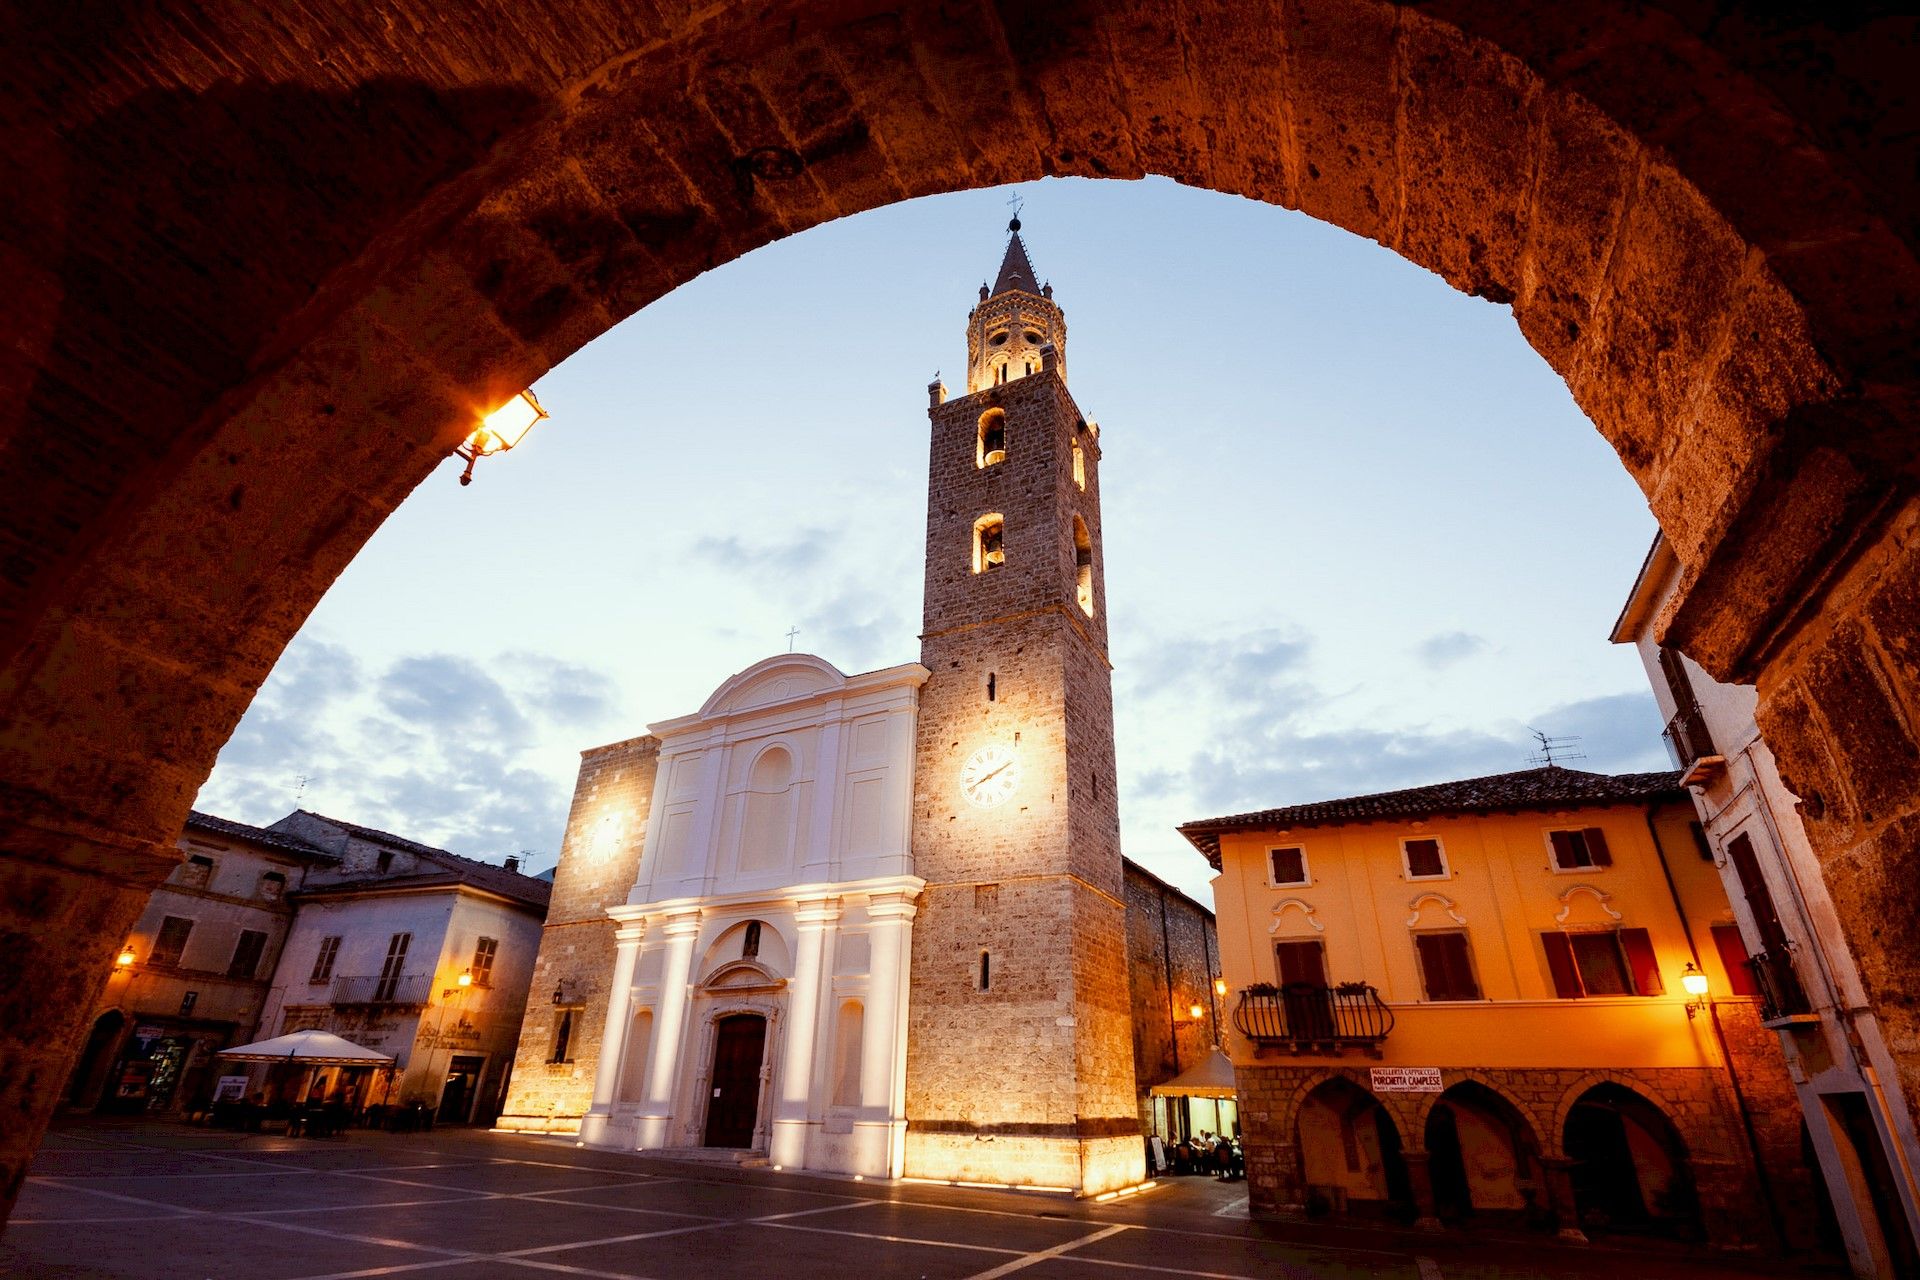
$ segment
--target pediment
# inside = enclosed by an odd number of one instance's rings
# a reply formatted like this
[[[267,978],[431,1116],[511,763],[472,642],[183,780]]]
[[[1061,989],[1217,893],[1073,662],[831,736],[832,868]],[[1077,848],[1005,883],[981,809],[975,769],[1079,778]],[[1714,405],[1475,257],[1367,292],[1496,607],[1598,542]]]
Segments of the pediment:
[[[702,989],[710,993],[733,993],[777,990],[786,986],[786,981],[761,965],[748,960],[740,960],[727,965],[713,973],[702,984]]]
[[[701,710],[700,715],[705,718],[793,701],[845,686],[848,678],[829,663],[812,655],[788,654],[766,660],[735,675],[719,687]]]

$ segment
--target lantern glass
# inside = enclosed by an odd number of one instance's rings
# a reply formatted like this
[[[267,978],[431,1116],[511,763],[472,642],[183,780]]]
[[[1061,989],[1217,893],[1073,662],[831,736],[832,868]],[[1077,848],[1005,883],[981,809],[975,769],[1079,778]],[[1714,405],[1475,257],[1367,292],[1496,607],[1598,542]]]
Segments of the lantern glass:
[[[1194,1004],[1189,1006],[1189,1013],[1191,1018],[1198,1020],[1203,1016],[1204,1010],[1200,1004]]]
[[[516,446],[537,422],[548,416],[529,389],[522,392],[484,418],[482,424],[469,439],[469,447],[477,454],[484,456],[508,450]]]
[[[457,985],[464,988],[470,986],[473,980],[470,970],[464,972],[456,978]]]
[[[1697,998],[1707,994],[1709,983],[1707,976],[1690,963],[1681,978],[1683,988],[1689,996]]]
[[[115,962],[118,967],[129,967],[136,961],[136,956],[131,946],[127,946],[117,957]]]
[[[1216,996],[1224,997],[1228,992],[1228,984],[1224,978],[1215,978],[1213,985]]]

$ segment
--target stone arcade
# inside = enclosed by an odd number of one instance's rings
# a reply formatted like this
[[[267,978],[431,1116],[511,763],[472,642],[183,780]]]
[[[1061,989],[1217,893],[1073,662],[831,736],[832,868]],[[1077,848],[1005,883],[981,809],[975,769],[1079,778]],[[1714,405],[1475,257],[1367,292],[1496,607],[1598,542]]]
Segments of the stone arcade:
[[[529,1016],[502,1126],[581,1133],[584,1141],[634,1148],[745,1148],[783,1166],[1104,1192],[1145,1176],[1136,1094],[1100,544],[1099,435],[1066,390],[1064,315],[1037,279],[1015,221],[998,275],[969,316],[967,395],[933,384],[922,661],[849,678],[815,656],[782,654],[730,678],[696,715],[652,725],[649,736],[584,754],[534,989],[554,988],[551,1017]]]

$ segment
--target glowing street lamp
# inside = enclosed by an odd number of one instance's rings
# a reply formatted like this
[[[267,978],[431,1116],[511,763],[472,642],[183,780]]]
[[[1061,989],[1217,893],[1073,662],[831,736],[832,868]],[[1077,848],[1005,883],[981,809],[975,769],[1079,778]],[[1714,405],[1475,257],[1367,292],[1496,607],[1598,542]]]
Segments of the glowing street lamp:
[[[1228,985],[1224,977],[1214,978],[1213,986],[1216,996],[1225,997],[1228,993]]]
[[[480,458],[508,451],[522,441],[533,426],[550,415],[544,410],[530,390],[524,390],[507,403],[486,416],[481,423],[454,452],[468,463],[459,479],[462,486],[470,484],[475,463]]]
[[[130,941],[115,958],[115,967],[123,969],[127,968],[135,963],[137,957]]]
[[[470,969],[464,971],[456,980],[458,986],[462,988],[471,987],[473,979]]]
[[[1704,1005],[1709,988],[1709,979],[1693,962],[1689,962],[1684,968],[1681,978],[1681,984],[1689,999],[1685,1006],[1690,1021],[1696,1016],[1698,1009]]]
[[[1201,1004],[1196,1003],[1189,1006],[1189,1014],[1191,1019],[1197,1022],[1202,1019],[1205,1011]]]

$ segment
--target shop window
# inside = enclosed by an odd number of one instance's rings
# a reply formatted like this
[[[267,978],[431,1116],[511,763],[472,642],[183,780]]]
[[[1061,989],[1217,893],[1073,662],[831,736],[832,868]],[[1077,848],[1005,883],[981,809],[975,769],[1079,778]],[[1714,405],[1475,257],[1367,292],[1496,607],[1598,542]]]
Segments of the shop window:
[[[1568,933],[1555,931],[1541,934],[1557,997],[1564,998],[1628,995],[1650,996],[1664,994],[1664,986],[1648,932],[1641,927]]]
[[[1449,874],[1442,845],[1438,838],[1402,838],[1401,843],[1406,877],[1410,880],[1446,879]]]
[[[267,939],[267,934],[261,931],[243,930],[240,935],[225,976],[241,979],[251,979],[255,976]]]
[[[1304,851],[1301,846],[1272,848],[1268,852],[1269,884],[1273,886],[1304,885],[1309,883]]]
[[[474,986],[487,987],[491,985],[491,975],[497,953],[498,943],[496,939],[482,937],[478,939],[469,972]]]
[[[1006,422],[1004,409],[992,408],[981,414],[978,423],[976,465],[981,468],[1003,462],[1006,457]]]
[[[1612,861],[1604,833],[1599,827],[1553,830],[1547,833],[1554,867],[1561,871],[1580,870],[1612,866]]]
[[[189,918],[168,916],[164,918],[149,959],[149,964],[158,967],[174,967],[179,965],[186,944],[195,922]]]
[[[1004,537],[1004,517],[996,512],[979,518],[974,525],[972,565],[974,574],[983,573],[1003,566],[1005,562]]]
[[[340,936],[328,936],[321,939],[309,981],[313,985],[325,984],[332,979],[335,964],[340,945],[342,940]]]
[[[1463,930],[1415,934],[1415,946],[1422,974],[1426,1000],[1432,1001],[1468,1001],[1482,999],[1473,969],[1468,936]]]

